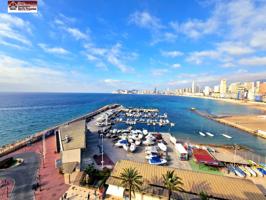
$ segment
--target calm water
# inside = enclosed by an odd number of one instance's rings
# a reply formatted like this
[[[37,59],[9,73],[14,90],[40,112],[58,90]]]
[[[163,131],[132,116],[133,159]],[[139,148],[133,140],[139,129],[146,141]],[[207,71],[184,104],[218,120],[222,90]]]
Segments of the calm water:
[[[203,143],[230,144],[241,144],[253,149],[258,153],[266,156],[266,140],[261,139],[248,134],[233,128],[228,127],[202,117],[188,110],[193,106],[202,111],[217,115],[244,114],[259,114],[261,111],[241,105],[238,105],[212,100],[191,98],[185,97],[165,96],[133,95],[101,94],[62,94],[40,93],[0,93],[0,145],[10,143],[41,130],[65,121],[74,118],[110,103],[118,103],[125,106],[144,107],[150,107],[159,108],[162,113],[167,112],[170,120],[176,124],[170,131],[179,138],[186,139]],[[198,133],[199,130],[212,132],[216,136],[212,137],[201,137]],[[226,133],[233,137],[230,141],[219,134]],[[169,129],[156,127],[154,130],[169,131]],[[153,131],[154,127],[148,127]]]

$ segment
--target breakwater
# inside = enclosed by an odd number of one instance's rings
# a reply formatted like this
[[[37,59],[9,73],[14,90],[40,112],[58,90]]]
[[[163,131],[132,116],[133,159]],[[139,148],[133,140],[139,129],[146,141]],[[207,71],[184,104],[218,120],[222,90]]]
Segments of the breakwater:
[[[80,120],[84,120],[85,119],[87,121],[94,117],[95,116],[110,109],[114,109],[122,106],[119,104],[110,104],[105,106],[104,106],[94,111],[76,118],[70,120],[65,122],[46,129],[42,131],[36,133],[23,139],[10,144],[4,145],[0,148],[0,157],[1,157],[17,150],[31,144],[39,141],[42,140],[43,137],[49,137],[55,134],[55,130],[56,130],[61,126],[66,125],[73,122]]]

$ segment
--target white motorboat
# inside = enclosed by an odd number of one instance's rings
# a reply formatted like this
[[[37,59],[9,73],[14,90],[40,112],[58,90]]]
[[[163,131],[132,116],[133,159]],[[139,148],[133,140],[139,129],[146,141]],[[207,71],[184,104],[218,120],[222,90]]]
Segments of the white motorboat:
[[[176,144],[176,140],[177,141],[175,137],[171,135],[170,138],[170,142],[174,144]]]
[[[129,150],[132,152],[134,152],[136,149],[136,144],[135,143],[131,143]]]
[[[145,136],[148,135],[148,131],[145,129],[144,128],[142,132]]]
[[[226,134],[222,134],[222,136],[227,137],[225,138],[231,139],[232,137]]]
[[[128,141],[130,143],[134,143],[134,140],[131,138],[129,138]]]
[[[123,144],[123,148],[126,152],[127,150],[128,152],[129,148],[128,144]]]
[[[207,135],[211,137],[212,137],[214,136],[215,135],[209,132],[206,132]]]
[[[162,151],[166,152],[167,151],[167,147],[164,143],[160,142],[159,141],[158,146]]]
[[[156,153],[150,153],[152,154],[148,154],[144,157],[148,160],[151,159],[154,157],[158,157],[158,154]]]
[[[199,131],[199,134],[202,136],[206,136],[203,132]]]
[[[136,140],[135,143],[138,147],[141,143],[141,140]]]
[[[154,141],[150,139],[145,139],[147,140],[143,141],[143,144],[146,145],[153,145],[154,143]]]
[[[145,153],[147,154],[158,153],[158,149],[157,146],[150,146],[145,148]]]

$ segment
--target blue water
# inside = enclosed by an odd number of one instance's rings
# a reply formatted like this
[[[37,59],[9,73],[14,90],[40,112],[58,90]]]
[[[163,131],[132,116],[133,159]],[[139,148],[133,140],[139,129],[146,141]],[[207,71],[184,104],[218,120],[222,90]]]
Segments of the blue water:
[[[176,126],[170,129],[173,134],[180,138],[203,143],[228,144],[239,144],[250,148],[263,155],[266,155],[266,140],[253,136],[233,128],[225,126],[208,119],[202,117],[188,110],[193,106],[200,110],[216,115],[245,114],[259,114],[263,112],[246,106],[227,103],[213,100],[171,96],[135,95],[101,94],[82,94],[28,93],[0,93],[0,146],[17,140],[23,138],[36,132],[79,116],[96,109],[107,104],[114,103],[118,103],[125,106],[140,107],[151,107],[160,109],[162,113],[166,112],[171,122],[175,122]],[[216,135],[213,138],[209,137],[201,137],[198,133],[199,130],[208,131]],[[233,137],[231,140],[219,135],[225,133]],[[154,130],[169,131],[169,129],[156,127]],[[148,128],[153,131],[153,127]]]

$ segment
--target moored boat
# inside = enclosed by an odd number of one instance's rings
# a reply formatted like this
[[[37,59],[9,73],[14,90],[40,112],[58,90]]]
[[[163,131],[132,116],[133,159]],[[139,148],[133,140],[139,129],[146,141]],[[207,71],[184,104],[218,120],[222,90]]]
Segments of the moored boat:
[[[222,134],[222,136],[227,137],[225,138],[231,139],[232,137],[226,134]]]
[[[199,134],[202,136],[206,136],[203,132],[199,131]]]
[[[207,135],[211,137],[212,137],[214,136],[215,135],[209,132],[206,132]]]
[[[159,141],[158,146],[162,151],[166,152],[167,151],[167,147],[164,143],[160,142]]]

